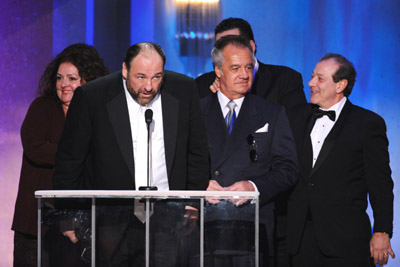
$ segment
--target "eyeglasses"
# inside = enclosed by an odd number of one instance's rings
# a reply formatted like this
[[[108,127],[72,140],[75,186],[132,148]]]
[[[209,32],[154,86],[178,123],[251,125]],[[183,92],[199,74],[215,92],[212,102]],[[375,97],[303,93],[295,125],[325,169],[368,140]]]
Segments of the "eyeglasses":
[[[252,162],[257,162],[258,158],[258,155],[256,150],[257,148],[256,140],[255,140],[253,135],[249,134],[247,138],[248,146],[249,144],[251,151],[250,149],[249,155]]]

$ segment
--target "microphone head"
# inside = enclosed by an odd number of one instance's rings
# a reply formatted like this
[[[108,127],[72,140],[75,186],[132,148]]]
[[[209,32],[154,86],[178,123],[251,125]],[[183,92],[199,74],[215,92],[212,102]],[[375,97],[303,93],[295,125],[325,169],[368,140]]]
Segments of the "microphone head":
[[[147,109],[145,112],[145,120],[147,124],[150,124],[152,122],[153,112],[151,109]]]

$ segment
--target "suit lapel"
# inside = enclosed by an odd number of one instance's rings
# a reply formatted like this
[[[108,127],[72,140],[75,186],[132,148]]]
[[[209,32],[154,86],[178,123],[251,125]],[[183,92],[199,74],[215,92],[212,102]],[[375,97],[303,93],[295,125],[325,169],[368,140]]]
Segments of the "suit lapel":
[[[341,132],[346,122],[351,110],[352,105],[348,99],[339,116],[338,120],[326,138],[324,142],[313,169],[311,170],[310,177],[322,166],[328,156]]]
[[[120,149],[124,159],[132,176],[135,177],[134,173],[134,163],[133,150],[132,137],[130,125],[129,114],[125,95],[122,83],[121,81],[118,87],[119,93],[111,98],[106,105],[106,106],[115,135]],[[104,141],[107,142],[107,140]]]
[[[312,117],[312,113],[309,113],[307,121],[306,126],[303,131],[304,131],[303,145],[302,150],[301,163],[300,163],[302,166],[301,170],[302,170],[303,177],[309,177],[312,169],[312,162],[313,154],[311,138],[310,134],[315,120],[313,115]]]
[[[202,101],[207,101],[203,109],[203,115],[204,121],[207,131],[208,145],[210,150],[213,150],[213,156],[214,154],[216,159],[221,159],[222,155],[228,135],[228,131],[224,120],[223,115],[218,99],[217,94],[213,94]],[[212,162],[212,165],[219,164],[219,160],[216,162]]]
[[[226,139],[223,155],[221,158],[220,165],[231,156],[239,147],[243,145],[248,135],[260,128],[263,127],[266,121],[262,119],[261,112],[257,112],[257,108],[252,99],[255,96],[248,94],[245,98],[231,134],[227,136],[227,141]]]
[[[111,98],[111,100],[106,104],[108,113],[110,117],[111,122],[120,150],[132,176],[135,177],[132,137],[130,125],[129,114],[125,95],[122,83],[119,86],[119,93]],[[161,95],[163,119],[165,153],[168,178],[170,176],[175,153],[175,145],[177,141],[178,115],[179,107],[179,103],[177,99],[162,90]]]
[[[177,137],[179,110],[179,101],[171,95],[163,90],[161,92],[161,98],[163,119],[164,139],[165,154],[166,160],[167,171],[168,177],[171,177],[172,165],[173,165],[176,146],[176,142],[178,142]]]

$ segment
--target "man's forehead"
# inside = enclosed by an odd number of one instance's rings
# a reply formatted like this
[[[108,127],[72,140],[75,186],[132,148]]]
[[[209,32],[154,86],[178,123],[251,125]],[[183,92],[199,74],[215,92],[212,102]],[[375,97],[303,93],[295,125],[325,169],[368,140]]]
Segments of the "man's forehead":
[[[321,75],[325,76],[335,74],[339,67],[339,64],[333,59],[328,59],[326,60],[325,60],[318,62],[313,72],[313,73],[317,75]]]
[[[135,61],[142,61],[144,60],[149,61],[154,61],[155,63],[159,61],[163,62],[162,61],[162,58],[155,50],[151,49],[147,49],[140,51],[131,61],[131,63]]]
[[[228,44],[223,50],[223,57],[226,59],[237,60],[244,59],[248,58],[250,61],[251,63],[251,53],[247,47],[232,45],[234,44]]]
[[[164,66],[163,61],[160,55],[156,52],[152,53],[140,52],[137,56],[132,59],[130,63],[130,71],[132,71],[136,73],[140,72],[147,73],[151,72],[154,73],[163,72]]]

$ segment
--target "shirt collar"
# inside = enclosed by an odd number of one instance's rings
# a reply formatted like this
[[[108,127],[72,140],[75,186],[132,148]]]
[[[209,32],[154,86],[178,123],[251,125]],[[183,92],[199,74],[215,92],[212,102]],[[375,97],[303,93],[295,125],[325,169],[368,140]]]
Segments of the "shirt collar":
[[[227,106],[228,102],[231,101],[231,100],[224,95],[221,91],[218,91],[217,94],[218,100],[220,104],[224,117],[229,112],[229,108]],[[244,100],[245,96],[243,96],[240,98],[232,100],[236,103],[235,111],[237,117],[239,113]]]
[[[320,108],[321,110],[328,111],[335,111],[336,115],[335,121],[337,121],[338,118],[347,100],[347,97],[342,97],[344,98],[340,100],[340,101],[329,108],[328,109],[324,109]]]

